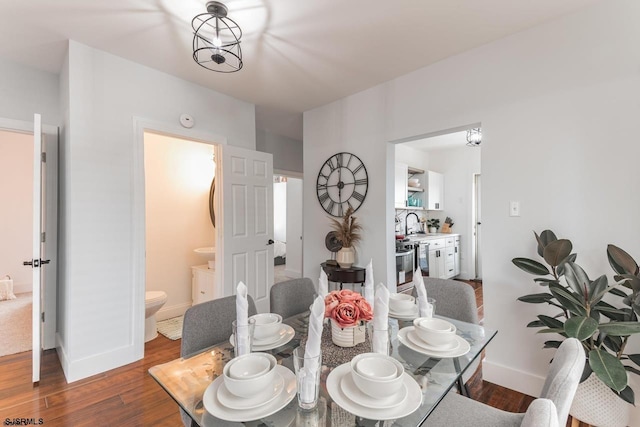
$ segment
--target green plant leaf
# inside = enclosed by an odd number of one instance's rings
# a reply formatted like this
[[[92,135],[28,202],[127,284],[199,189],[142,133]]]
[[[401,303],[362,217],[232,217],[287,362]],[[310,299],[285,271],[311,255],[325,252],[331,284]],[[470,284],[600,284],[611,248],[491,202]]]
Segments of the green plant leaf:
[[[621,398],[625,401],[635,406],[634,400],[635,400],[634,392],[631,387],[628,386],[618,394],[620,398]]]
[[[551,242],[544,247],[543,257],[547,263],[553,267],[556,267],[564,261],[571,253],[572,248],[572,244],[569,240],[565,239],[559,239]]]
[[[622,343],[622,339],[619,337],[615,336],[611,336],[605,335],[604,337],[603,344],[608,348],[614,352],[616,353],[621,350]]]
[[[612,288],[609,292],[614,295],[624,298],[628,296],[625,292],[621,290],[616,288]]]
[[[624,321],[625,317],[625,311],[617,308],[603,301],[599,301],[596,305],[592,307],[592,311],[597,311],[601,313],[605,316],[613,320],[620,321]]]
[[[570,288],[580,296],[584,297],[585,291],[585,287],[589,289],[590,280],[587,275],[585,271],[577,264],[568,261],[565,265],[565,277],[566,281]]]
[[[564,325],[564,329],[566,333],[569,337],[573,337],[579,339],[577,340],[583,341],[588,338],[592,336],[598,329],[598,322],[590,317],[580,316],[576,316],[578,317],[573,317],[567,320]]]
[[[640,322],[628,321],[623,322],[613,322],[601,324],[599,326],[599,330],[604,333],[611,336],[628,336],[640,332]]]
[[[558,280],[553,279],[541,278],[534,278],[534,282],[540,283],[542,286],[546,286],[550,283],[559,283]]]
[[[634,363],[639,366],[640,366],[640,354],[630,354],[626,356]]]
[[[589,298],[591,305],[595,304],[602,299],[602,298],[607,292],[608,284],[608,280],[605,274],[590,282],[589,289]]]
[[[583,372],[580,379],[580,383],[584,382],[592,373],[593,372],[590,366],[589,367],[589,363],[585,363],[584,367]]]
[[[551,242],[557,240],[557,238],[554,233],[550,230],[545,230],[539,235],[534,232],[534,234],[538,243],[537,251],[540,257],[543,257],[544,248]]]
[[[633,258],[625,251],[615,245],[609,244],[607,247],[607,256],[610,264],[612,268],[616,273],[621,274],[625,274],[637,275],[639,269],[638,265]]]
[[[560,334],[566,337],[566,335],[564,331],[564,328],[546,328],[548,329],[543,329],[537,332],[540,333],[555,333]]]
[[[543,327],[545,326],[544,323],[539,320],[535,320],[530,322],[525,326],[530,328],[533,327]]]
[[[617,275],[613,278],[617,281],[625,281],[620,284],[628,288],[633,290],[634,294],[640,292],[640,278],[636,276],[628,274],[623,274],[621,275]]]
[[[549,289],[554,296],[560,303],[564,307],[568,310],[575,315],[582,316],[586,315],[586,309],[581,301],[576,296],[560,285],[549,284]]]
[[[552,294],[546,293],[540,293],[536,294],[532,294],[524,296],[517,298],[518,301],[521,301],[527,303],[539,304],[540,303],[547,303],[553,299],[554,298]]]
[[[567,262],[575,262],[577,258],[577,253],[572,253],[574,254],[571,254],[557,266],[556,270],[557,276],[561,276],[565,274],[565,266]]]
[[[625,369],[629,372],[631,372],[637,375],[640,375],[640,370],[637,369],[631,366],[626,366],[625,364]]]
[[[543,349],[544,348],[559,348],[560,344],[561,346],[562,341],[550,340],[549,341],[545,341]]]
[[[594,372],[603,383],[612,389],[618,392],[624,390],[627,385],[627,375],[623,364],[616,357],[601,349],[594,349],[589,352],[589,365]]]
[[[550,273],[547,267],[539,262],[531,259],[525,258],[514,258],[512,261],[517,267],[528,273],[536,275],[549,275]]]
[[[564,332],[564,323],[561,321],[555,318],[549,316],[543,315],[539,315],[538,317],[542,323],[546,326],[550,328],[555,328],[562,329]]]

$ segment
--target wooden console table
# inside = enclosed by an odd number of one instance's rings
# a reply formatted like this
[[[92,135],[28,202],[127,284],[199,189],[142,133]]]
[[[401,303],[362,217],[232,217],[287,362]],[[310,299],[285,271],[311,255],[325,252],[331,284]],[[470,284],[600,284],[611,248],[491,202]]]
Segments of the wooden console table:
[[[342,268],[337,265],[328,264],[324,262],[320,264],[322,268],[328,276],[328,281],[340,284],[338,289],[342,290],[345,283],[354,284],[360,284],[362,289],[364,285],[365,279],[365,268],[353,266],[348,268]]]

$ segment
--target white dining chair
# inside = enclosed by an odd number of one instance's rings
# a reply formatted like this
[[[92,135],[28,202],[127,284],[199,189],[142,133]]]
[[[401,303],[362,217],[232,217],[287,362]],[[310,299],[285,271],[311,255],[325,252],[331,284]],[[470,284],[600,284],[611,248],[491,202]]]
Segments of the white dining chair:
[[[553,427],[566,425],[570,407],[581,377],[585,363],[584,351],[580,341],[574,338],[568,338],[559,347],[552,362],[539,399],[534,400],[525,413],[513,413],[500,410],[454,393],[448,393],[436,408],[423,425],[434,427],[454,426],[459,427],[505,427],[509,426],[536,427]]]

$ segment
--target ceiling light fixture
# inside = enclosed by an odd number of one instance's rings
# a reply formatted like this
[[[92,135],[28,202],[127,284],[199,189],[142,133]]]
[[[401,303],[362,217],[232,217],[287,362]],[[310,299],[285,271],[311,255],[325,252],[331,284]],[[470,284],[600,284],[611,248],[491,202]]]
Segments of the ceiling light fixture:
[[[480,145],[482,141],[482,133],[480,128],[473,128],[468,130],[467,129],[466,138],[467,142],[466,146],[476,147],[480,146]]]
[[[240,43],[242,31],[236,22],[227,17],[228,9],[223,3],[216,1],[210,1],[206,3],[207,12],[193,17],[192,26],[194,31],[193,44],[193,58],[200,66],[216,72],[229,73],[239,71],[243,65]]]

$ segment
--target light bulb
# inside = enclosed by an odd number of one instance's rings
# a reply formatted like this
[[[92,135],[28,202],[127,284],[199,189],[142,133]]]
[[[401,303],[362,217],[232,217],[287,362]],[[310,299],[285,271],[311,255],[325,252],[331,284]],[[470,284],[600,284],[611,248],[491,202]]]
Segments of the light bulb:
[[[212,43],[216,48],[220,48],[222,45],[222,40],[218,37],[217,36],[213,38]]]

